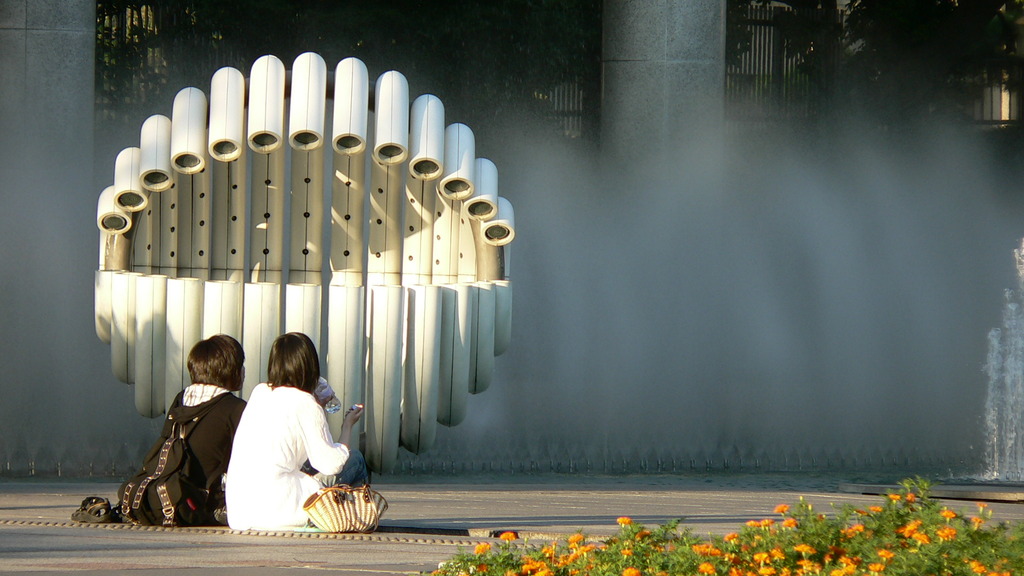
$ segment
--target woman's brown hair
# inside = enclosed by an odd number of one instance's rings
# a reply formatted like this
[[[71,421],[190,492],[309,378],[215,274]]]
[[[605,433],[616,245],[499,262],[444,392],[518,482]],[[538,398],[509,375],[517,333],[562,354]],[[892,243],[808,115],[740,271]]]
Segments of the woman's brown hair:
[[[268,378],[270,386],[290,386],[304,391],[313,394],[320,376],[320,368],[319,361],[315,346],[310,338],[303,333],[291,332],[278,337],[274,342],[270,352],[268,364]]]

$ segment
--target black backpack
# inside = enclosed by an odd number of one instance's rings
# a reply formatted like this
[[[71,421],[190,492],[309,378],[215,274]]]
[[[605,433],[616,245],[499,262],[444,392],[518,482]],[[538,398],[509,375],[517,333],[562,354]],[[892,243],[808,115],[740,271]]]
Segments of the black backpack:
[[[209,514],[207,504],[209,493],[205,485],[201,466],[188,444],[188,439],[202,417],[206,415],[223,395],[203,404],[201,410],[196,411],[192,408],[180,407],[180,395],[175,400],[165,422],[166,439],[153,446],[145,459],[141,470],[122,484],[118,491],[120,502],[118,511],[125,522],[144,525],[181,526],[194,526],[214,523]]]

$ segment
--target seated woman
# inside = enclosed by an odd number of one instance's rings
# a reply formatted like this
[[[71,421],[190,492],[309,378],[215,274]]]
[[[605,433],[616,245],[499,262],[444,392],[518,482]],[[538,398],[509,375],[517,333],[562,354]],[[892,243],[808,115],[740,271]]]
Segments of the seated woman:
[[[230,527],[237,530],[255,529],[268,530],[301,528],[307,525],[307,516],[303,509],[304,501],[326,484],[360,486],[369,481],[365,461],[360,451],[350,447],[353,426],[362,416],[362,406],[346,413],[338,443],[333,441],[324,410],[313,395],[320,377],[320,366],[315,346],[305,334],[289,333],[277,338],[271,348],[268,366],[268,383],[259,384],[253,390],[235,436],[227,479],[227,506]],[[314,476],[301,471],[306,461],[321,474]]]
[[[244,351],[238,341],[230,336],[219,334],[196,343],[187,357],[187,366],[192,383],[176,396],[168,410],[161,435],[147,455],[141,471],[122,486],[119,495],[123,500],[117,510],[125,521],[147,524],[184,525],[226,525],[223,480],[231,455],[234,434],[239,424],[246,402],[230,393],[241,389],[244,377]],[[161,453],[175,423],[199,418],[185,440],[191,463],[181,471],[186,477],[182,480],[204,492],[205,501],[189,500],[190,514],[166,519],[162,498],[174,498],[174,494],[160,496],[148,493],[126,500],[123,493],[133,485],[140,491],[140,483],[152,475],[150,489],[158,484],[155,473],[160,465]],[[179,502],[169,502],[178,508]]]

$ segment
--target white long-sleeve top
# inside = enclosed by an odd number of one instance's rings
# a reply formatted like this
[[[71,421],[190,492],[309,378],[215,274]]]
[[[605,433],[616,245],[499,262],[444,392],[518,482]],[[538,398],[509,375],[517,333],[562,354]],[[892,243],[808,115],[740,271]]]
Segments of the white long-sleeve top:
[[[314,468],[325,474],[338,474],[349,457],[348,446],[333,442],[324,411],[311,394],[292,387],[281,386],[272,388],[266,384],[259,384],[253,389],[235,434],[227,476],[226,499],[229,525],[233,529],[292,529],[306,526],[307,517],[302,507],[306,499],[321,487],[318,481],[300,470],[307,458]]]

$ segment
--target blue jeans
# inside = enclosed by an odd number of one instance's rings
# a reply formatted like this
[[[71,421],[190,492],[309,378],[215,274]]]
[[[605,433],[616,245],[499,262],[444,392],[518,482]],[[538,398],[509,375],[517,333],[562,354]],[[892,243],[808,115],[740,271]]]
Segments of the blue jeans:
[[[369,475],[364,457],[358,449],[350,449],[349,456],[341,471],[335,475],[328,475],[314,471],[311,475],[319,481],[325,487],[344,485],[355,487],[363,486],[369,482]]]

